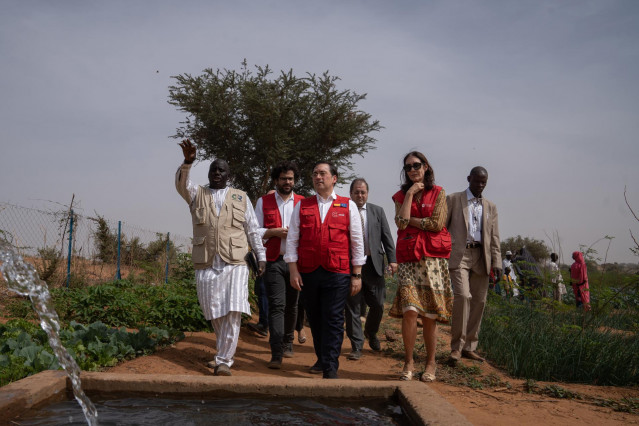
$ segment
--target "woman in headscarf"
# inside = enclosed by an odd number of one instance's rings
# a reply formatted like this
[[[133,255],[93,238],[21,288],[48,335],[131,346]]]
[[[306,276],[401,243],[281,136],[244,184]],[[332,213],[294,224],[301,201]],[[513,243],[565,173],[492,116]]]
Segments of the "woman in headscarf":
[[[434,171],[424,155],[414,150],[404,157],[401,188],[392,198],[395,204],[396,215],[395,219],[398,229],[398,239],[396,247],[398,266],[398,286],[396,296],[389,313],[391,317],[402,318],[402,334],[405,352],[405,365],[399,380],[412,380],[414,367],[413,352],[417,335],[417,318],[421,318],[426,349],[425,371],[419,380],[430,383],[436,379],[436,368],[435,355],[437,339],[437,322],[447,323],[451,320],[453,296],[448,267],[451,248],[451,238],[445,226],[447,215],[446,193],[441,187],[434,185]]]
[[[590,298],[589,287],[586,264],[582,252],[576,251],[571,255],[575,262],[572,264],[570,270],[572,287],[575,297],[577,307],[583,306],[585,311],[590,311]]]

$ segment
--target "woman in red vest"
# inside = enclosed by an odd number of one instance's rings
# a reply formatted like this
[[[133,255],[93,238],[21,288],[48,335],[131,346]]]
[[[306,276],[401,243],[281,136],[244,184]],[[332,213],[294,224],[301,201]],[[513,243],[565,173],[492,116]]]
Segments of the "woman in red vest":
[[[446,194],[441,187],[434,185],[434,172],[423,153],[412,151],[404,157],[401,189],[392,198],[395,204],[396,214],[395,219],[398,229],[398,240],[396,246],[396,252],[398,264],[398,287],[394,302],[389,313],[391,317],[402,318],[402,333],[405,351],[405,364],[400,380],[412,380],[414,368],[413,351],[417,335],[417,318],[421,317],[426,350],[425,370],[420,380],[430,382],[435,381],[436,367],[435,357],[437,337],[437,322],[447,323],[451,320],[453,297],[448,267],[451,248],[451,238],[445,227],[447,215]]]

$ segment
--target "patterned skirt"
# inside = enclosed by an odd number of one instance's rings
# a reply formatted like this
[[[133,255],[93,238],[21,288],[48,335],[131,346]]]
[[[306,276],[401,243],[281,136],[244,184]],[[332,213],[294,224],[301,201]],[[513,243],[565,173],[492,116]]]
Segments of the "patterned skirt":
[[[444,258],[423,257],[419,262],[399,263],[398,268],[398,286],[396,295],[389,313],[390,317],[401,318],[406,308],[410,307],[415,309],[419,315],[432,314],[437,315],[437,322],[448,323],[452,319],[453,295],[448,266],[448,260]]]

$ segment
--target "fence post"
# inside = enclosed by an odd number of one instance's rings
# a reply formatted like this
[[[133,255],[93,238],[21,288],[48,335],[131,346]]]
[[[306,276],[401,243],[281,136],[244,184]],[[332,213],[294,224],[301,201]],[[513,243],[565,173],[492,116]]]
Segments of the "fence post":
[[[74,214],[72,208],[70,211],[70,218],[69,237],[68,252],[67,271],[67,275],[66,286],[68,290],[69,285],[71,272],[70,270],[71,266],[72,248],[73,230]]]
[[[117,248],[117,267],[115,280],[121,280],[120,260],[121,258],[121,221],[118,221],[118,227]]]
[[[167,232],[167,238],[166,253],[166,257],[165,276],[165,284],[168,283],[169,263],[170,242],[170,234],[171,233]]]

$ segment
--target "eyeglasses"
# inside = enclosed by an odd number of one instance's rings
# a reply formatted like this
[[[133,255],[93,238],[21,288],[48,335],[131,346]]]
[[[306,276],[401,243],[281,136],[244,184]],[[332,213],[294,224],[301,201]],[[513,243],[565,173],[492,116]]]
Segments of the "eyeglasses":
[[[409,172],[412,170],[420,170],[423,164],[424,163],[418,162],[410,164],[405,164],[403,168],[403,169],[405,172]]]

